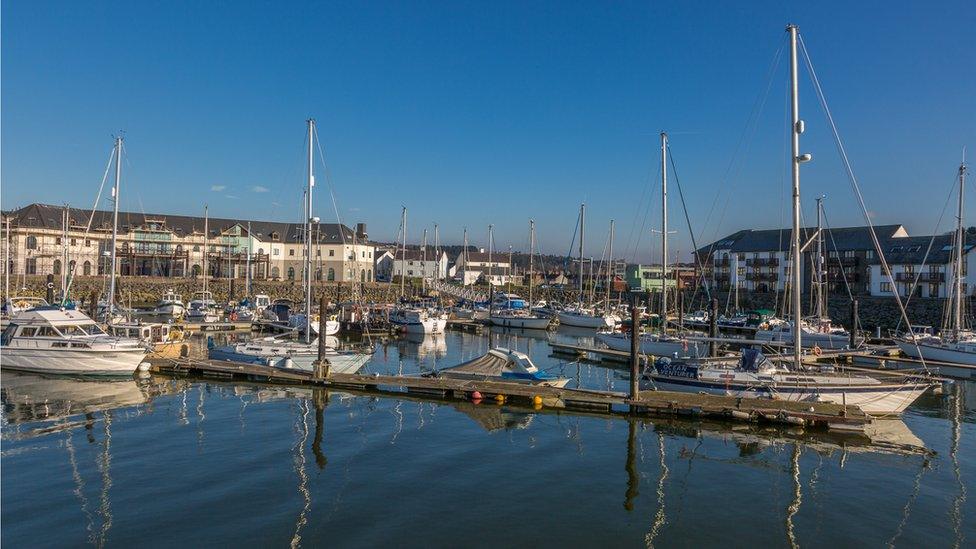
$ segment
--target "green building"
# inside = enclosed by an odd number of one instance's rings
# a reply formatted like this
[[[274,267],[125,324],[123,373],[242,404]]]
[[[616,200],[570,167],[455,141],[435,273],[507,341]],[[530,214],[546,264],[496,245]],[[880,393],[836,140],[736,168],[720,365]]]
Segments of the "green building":
[[[662,287],[662,267],[659,265],[627,265],[625,279],[629,290],[644,292],[648,291],[655,292],[660,292]],[[666,282],[668,289],[673,290],[676,284],[673,271],[672,275]]]

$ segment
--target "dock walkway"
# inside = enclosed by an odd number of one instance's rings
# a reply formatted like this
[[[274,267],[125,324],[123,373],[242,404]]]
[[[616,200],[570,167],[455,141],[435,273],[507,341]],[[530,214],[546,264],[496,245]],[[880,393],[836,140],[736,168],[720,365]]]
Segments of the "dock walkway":
[[[760,421],[843,430],[861,430],[873,420],[857,407],[834,404],[739,398],[724,396],[645,390],[634,401],[625,393],[554,387],[482,380],[463,380],[437,377],[337,374],[322,379],[307,371],[281,369],[260,365],[204,360],[184,360],[158,359],[151,366],[154,373],[179,376],[193,375],[205,378],[230,380],[235,379],[270,383],[311,385],[391,396],[408,393],[449,400],[476,400],[480,394],[481,399],[530,407],[536,406],[593,412],[610,415],[626,414],[721,418],[739,421]]]

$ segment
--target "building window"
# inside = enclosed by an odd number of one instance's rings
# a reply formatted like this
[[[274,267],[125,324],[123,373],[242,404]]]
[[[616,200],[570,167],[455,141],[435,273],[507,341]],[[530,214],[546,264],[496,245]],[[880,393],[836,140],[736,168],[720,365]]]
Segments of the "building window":
[[[86,238],[85,241],[85,247],[91,247],[91,240]]]
[[[321,249],[317,249],[316,252],[316,257],[321,257]]]
[[[36,258],[28,258],[26,261],[25,273],[30,275],[37,274],[37,269]],[[32,236],[28,238],[33,238]]]
[[[289,252],[289,256],[293,256],[295,255],[295,251],[294,249],[290,249]]]
[[[329,268],[327,272],[327,280],[330,281],[334,281],[335,279],[335,269],[333,268]]]
[[[77,245],[76,240],[75,238],[71,238],[70,241],[70,246],[74,247],[75,246]]]
[[[321,281],[322,279],[322,273],[321,269],[316,269],[315,274],[315,280],[317,281]]]
[[[361,272],[360,276],[361,282],[365,282],[366,280],[366,272],[365,270],[361,270]]]
[[[55,238],[55,244],[57,245],[61,245],[62,243],[62,238],[59,236]]]
[[[279,267],[276,266],[271,269],[272,278],[277,279],[280,277],[280,272]]]
[[[55,260],[53,264],[53,274],[56,275],[60,275],[61,273],[61,269],[62,265],[60,260]]]
[[[288,280],[294,280],[295,278],[295,271],[294,267],[289,267],[287,272],[287,276]]]
[[[92,265],[90,261],[86,261],[83,265],[83,275],[85,276],[89,276],[91,275],[91,271]]]
[[[867,250],[865,253],[866,260],[867,259],[873,259],[874,255],[874,251],[872,250]]]
[[[37,239],[34,235],[29,235],[26,240],[26,248],[32,250],[36,250],[38,246],[37,245]]]
[[[929,286],[929,297],[939,297],[939,284],[937,283],[931,283]]]
[[[196,252],[200,252],[200,245],[194,245],[193,247],[193,251]]]
[[[334,255],[335,250],[331,249],[329,251],[329,257],[334,257],[335,253]]]
[[[273,249],[273,253],[272,255],[276,256],[280,255],[280,250],[278,249]]]
[[[891,293],[892,289],[891,288],[891,283],[886,281],[880,283],[880,291],[883,293]]]

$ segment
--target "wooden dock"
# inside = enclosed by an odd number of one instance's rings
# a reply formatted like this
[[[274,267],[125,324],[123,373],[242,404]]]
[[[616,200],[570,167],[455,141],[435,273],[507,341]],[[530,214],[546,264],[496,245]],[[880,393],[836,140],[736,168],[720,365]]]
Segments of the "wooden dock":
[[[446,328],[451,330],[471,332],[480,334],[485,330],[486,326],[482,321],[466,319],[449,319],[447,321]]]
[[[643,415],[718,418],[735,421],[766,422],[849,431],[863,430],[873,419],[856,407],[825,403],[807,403],[762,399],[749,399],[712,395],[658,391],[641,391],[634,401],[625,393],[528,385],[519,383],[410,376],[336,374],[326,378],[318,378],[310,372],[282,369],[259,365],[203,360],[178,360],[156,359],[151,367],[154,373],[178,376],[198,376],[202,378],[283,384],[310,385],[389,396],[409,394],[444,400],[476,401],[479,394],[482,401],[503,403],[530,408],[544,407],[572,411],[584,411],[606,415]]]

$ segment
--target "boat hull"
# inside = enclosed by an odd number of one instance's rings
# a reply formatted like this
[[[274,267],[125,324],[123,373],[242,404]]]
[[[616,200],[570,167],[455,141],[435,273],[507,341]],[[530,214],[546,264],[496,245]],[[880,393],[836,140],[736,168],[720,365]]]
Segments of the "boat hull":
[[[440,318],[428,318],[424,320],[409,322],[402,322],[392,321],[402,332],[418,334],[438,334],[444,332],[447,323],[446,319]]]
[[[809,333],[804,332],[801,337],[801,347],[808,349],[818,347],[822,349],[844,349],[849,347],[850,343],[849,336],[843,336],[834,334],[820,333],[813,332]],[[765,330],[757,330],[755,337],[756,340],[776,342],[787,344],[793,344],[793,334],[787,334]]]
[[[663,340],[652,337],[640,337],[639,342],[639,349],[641,354],[656,356],[662,356],[686,358],[701,358],[709,355],[709,347],[708,343],[695,340],[673,340],[669,339]],[[613,350],[628,352],[631,350],[631,338],[626,334],[598,334],[596,338]]]
[[[940,362],[947,362],[961,364],[971,366],[976,366],[976,353],[959,350],[937,345],[933,345],[920,343],[917,346],[914,342],[898,340],[897,344],[903,353],[911,358],[928,360]]]
[[[573,313],[569,312],[559,312],[557,316],[560,324],[574,327],[598,329],[610,328],[614,327],[613,321],[607,317]]]
[[[209,349],[208,358],[212,360],[265,365],[285,369],[293,369],[307,371],[313,371],[317,355],[312,353],[299,353],[287,355],[282,354],[274,355],[264,355],[240,353],[232,349],[224,347]],[[361,353],[340,353],[327,353],[326,358],[330,365],[330,373],[350,374],[356,372],[369,361],[372,355]],[[291,358],[291,368],[287,366],[287,358]]]
[[[492,325],[497,326],[511,328],[533,329],[546,330],[551,322],[550,318],[527,317],[529,318],[512,317],[502,316],[504,317],[493,316],[489,318]]]
[[[0,365],[4,369],[53,374],[114,376],[129,375],[134,373],[147,354],[145,349],[138,347],[100,350],[96,349],[83,350],[39,349],[4,347],[0,356]]]
[[[829,387],[777,386],[769,388],[755,385],[724,384],[694,379],[687,379],[652,374],[648,376],[653,381],[653,387],[667,391],[702,393],[747,398],[782,400],[801,402],[826,402],[856,406],[866,413],[878,416],[900,414],[923,393],[929,388],[930,384],[893,384]]]

